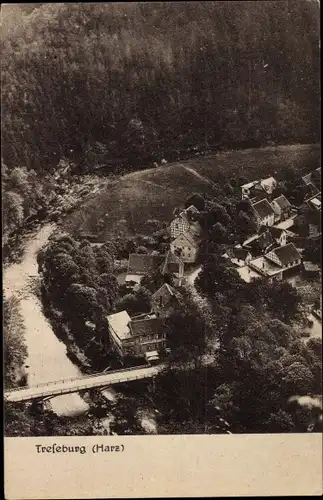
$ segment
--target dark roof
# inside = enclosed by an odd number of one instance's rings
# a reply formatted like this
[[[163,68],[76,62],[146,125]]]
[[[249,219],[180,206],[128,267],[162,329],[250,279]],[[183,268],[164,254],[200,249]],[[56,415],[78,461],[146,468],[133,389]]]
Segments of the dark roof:
[[[164,255],[157,255],[137,254],[133,253],[129,255],[128,268],[128,273],[135,274],[150,274],[156,272],[158,268],[162,263],[165,257]]]
[[[271,215],[274,214],[274,211],[267,199],[263,199],[253,204],[253,207],[254,209],[261,219],[263,218]]]
[[[321,167],[318,167],[318,168],[306,175],[302,177],[303,182],[307,185],[311,184],[315,187],[313,183],[312,176],[315,171],[319,173],[321,173]]]
[[[293,243],[290,243],[284,246],[278,247],[272,250],[276,255],[284,266],[288,266],[287,265],[292,263],[297,260],[301,259],[301,255],[300,254],[296,248]]]
[[[233,250],[233,254],[236,258],[241,260],[245,260],[250,252],[246,249],[239,247],[234,247]]]
[[[284,195],[281,195],[273,200],[273,202],[277,203],[281,210],[287,209],[291,207],[291,205],[290,203]]]
[[[163,321],[158,318],[152,318],[150,319],[146,319],[131,321],[129,324],[133,336],[141,336],[154,335],[161,332],[163,325]]]
[[[178,273],[181,262],[181,259],[176,255],[169,250],[166,255],[164,262],[163,261],[160,267],[160,270],[162,274],[169,273]]]
[[[196,220],[196,216],[200,213],[198,209],[193,205],[191,205],[180,213],[180,215],[185,217],[188,222],[190,221],[194,221]]]
[[[302,177],[302,179],[307,186],[310,182],[311,183],[312,172],[309,172],[311,173],[305,175],[305,176]]]
[[[269,232],[272,236],[273,238],[278,239],[282,236],[280,235],[286,231],[284,229],[273,226],[261,226],[259,230],[260,234],[267,232]]]
[[[268,230],[266,227],[267,231],[262,232],[259,236],[250,242],[249,245],[252,248],[259,248],[262,250],[264,250],[270,246],[273,242],[273,237],[272,235]]]
[[[157,299],[162,296],[166,299],[174,298],[177,299],[180,297],[180,294],[172,287],[166,283],[165,283],[153,294],[152,298],[153,300]]]

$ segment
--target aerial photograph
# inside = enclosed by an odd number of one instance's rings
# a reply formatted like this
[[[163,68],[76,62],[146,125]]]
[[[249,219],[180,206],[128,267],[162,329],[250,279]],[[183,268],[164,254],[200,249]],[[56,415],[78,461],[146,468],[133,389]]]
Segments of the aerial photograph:
[[[320,122],[320,5],[318,0],[198,1],[1,4],[2,113],[1,134],[4,390],[5,437],[227,434],[322,433],[322,407],[321,178]]]

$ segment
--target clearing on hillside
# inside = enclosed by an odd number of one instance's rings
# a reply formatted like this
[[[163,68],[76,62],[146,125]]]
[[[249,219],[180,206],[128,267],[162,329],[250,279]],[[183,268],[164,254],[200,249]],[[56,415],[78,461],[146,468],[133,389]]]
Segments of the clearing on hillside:
[[[120,235],[129,236],[137,234],[150,234],[146,224],[147,220],[156,219],[162,221],[170,221],[175,208],[183,205],[188,196],[195,192],[203,193],[211,195],[214,191],[212,184],[218,180],[218,176],[222,174],[228,178],[243,177],[248,180],[273,175],[279,179],[285,167],[291,167],[300,175],[317,167],[320,163],[320,145],[292,145],[284,146],[221,152],[207,156],[202,156],[174,163],[154,169],[144,170],[128,174],[115,181],[107,179],[104,186],[94,195],[88,198],[82,207],[69,214],[62,222],[64,230],[76,235],[81,231],[96,234],[99,241],[106,241],[113,235]]]

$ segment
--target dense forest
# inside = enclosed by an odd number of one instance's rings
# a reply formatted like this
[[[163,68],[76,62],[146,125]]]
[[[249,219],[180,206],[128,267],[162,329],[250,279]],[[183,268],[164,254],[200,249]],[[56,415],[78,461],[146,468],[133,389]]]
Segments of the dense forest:
[[[71,156],[83,164],[99,142],[98,161],[124,157],[127,162],[140,164],[148,160],[161,158],[168,151],[202,145],[265,144],[269,142],[315,142],[319,134],[319,5],[315,0],[236,2],[132,2],[121,4],[43,4],[3,9],[2,24],[2,134],[4,163],[10,167],[25,167],[40,171],[52,171],[62,156]]]

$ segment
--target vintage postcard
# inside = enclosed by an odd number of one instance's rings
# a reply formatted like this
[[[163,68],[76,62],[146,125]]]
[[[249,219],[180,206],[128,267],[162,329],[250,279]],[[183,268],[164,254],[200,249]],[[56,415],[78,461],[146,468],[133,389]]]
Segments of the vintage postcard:
[[[322,491],[322,356],[320,82],[320,6],[317,0],[272,1],[15,3],[1,6],[2,100],[3,317],[5,438],[5,493],[8,500],[55,499],[321,495]]]

